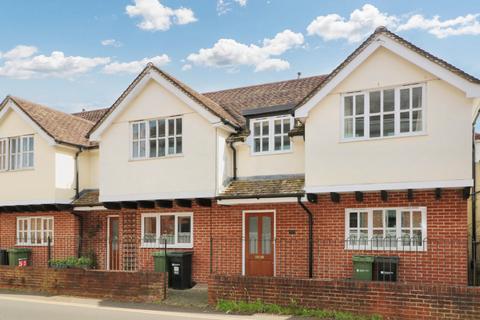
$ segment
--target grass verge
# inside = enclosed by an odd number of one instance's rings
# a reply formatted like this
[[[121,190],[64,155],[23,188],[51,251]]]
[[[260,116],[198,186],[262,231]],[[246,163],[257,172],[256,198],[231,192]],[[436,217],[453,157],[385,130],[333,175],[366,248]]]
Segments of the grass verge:
[[[253,302],[221,300],[219,300],[217,304],[217,310],[227,313],[240,313],[247,314],[262,313],[308,317],[315,317],[320,319],[349,320],[380,320],[383,318],[377,315],[367,316],[357,315],[347,312],[323,310],[319,309],[311,309],[300,307],[293,302],[290,306],[286,307],[273,304],[265,303],[260,300]]]

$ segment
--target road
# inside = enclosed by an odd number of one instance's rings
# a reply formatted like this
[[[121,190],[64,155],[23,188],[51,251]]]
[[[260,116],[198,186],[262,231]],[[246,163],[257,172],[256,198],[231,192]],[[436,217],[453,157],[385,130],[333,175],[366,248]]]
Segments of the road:
[[[117,303],[107,303],[100,300],[92,299],[85,299],[66,297],[50,297],[29,295],[11,294],[0,294],[0,320],[112,320],[210,320],[253,320],[267,319],[271,320],[288,319],[288,317],[273,316],[269,315],[238,316],[219,314],[182,312],[176,311],[164,311],[157,308],[140,308],[136,305],[124,305]]]

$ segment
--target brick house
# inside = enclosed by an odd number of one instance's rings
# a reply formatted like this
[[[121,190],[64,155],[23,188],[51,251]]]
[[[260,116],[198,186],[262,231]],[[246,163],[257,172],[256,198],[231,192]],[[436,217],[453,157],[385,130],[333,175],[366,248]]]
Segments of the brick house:
[[[469,278],[468,201],[472,185],[472,124],[474,111],[480,106],[480,81],[383,28],[379,28],[356,50],[330,74],[206,93],[199,93],[151,64],[145,68],[110,108],[68,115],[15,97],[6,97],[0,108],[0,231],[0,247],[27,246],[33,248],[33,264],[46,264],[47,237],[51,237],[54,258],[94,254],[98,269],[117,270],[153,270],[152,253],[163,249],[193,251],[193,277],[196,282],[207,282],[211,273],[344,279],[352,277],[352,256],[356,254],[399,256],[399,281],[459,284],[466,284]]]

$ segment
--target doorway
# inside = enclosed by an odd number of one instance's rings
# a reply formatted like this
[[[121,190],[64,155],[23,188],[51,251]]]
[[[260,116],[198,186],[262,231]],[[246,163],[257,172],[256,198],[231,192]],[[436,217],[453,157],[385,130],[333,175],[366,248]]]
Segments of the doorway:
[[[119,216],[108,216],[107,225],[107,270],[119,270],[120,268],[119,240]]]
[[[275,234],[275,211],[249,211],[244,213],[244,259],[244,274],[250,276],[274,276],[275,248],[274,244]]]

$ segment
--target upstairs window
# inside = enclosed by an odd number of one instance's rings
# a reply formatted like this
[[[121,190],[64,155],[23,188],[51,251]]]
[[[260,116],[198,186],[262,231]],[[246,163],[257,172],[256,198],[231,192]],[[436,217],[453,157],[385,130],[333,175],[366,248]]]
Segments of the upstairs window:
[[[0,171],[13,170],[29,169],[34,167],[34,137],[30,135],[26,136],[22,136],[7,138],[0,139]]]
[[[131,155],[132,159],[136,159],[155,158],[173,155],[177,155],[182,154],[183,150],[182,127],[182,118],[178,117],[168,118],[134,122],[131,125]]]
[[[284,116],[280,117],[276,117],[251,120],[251,130],[253,134],[253,153],[256,154],[268,153],[285,152],[291,150],[291,142],[288,133],[293,128],[293,118],[289,116]]]
[[[359,92],[343,95],[343,102],[342,110],[343,120],[343,139],[348,140],[362,140],[372,138],[378,138],[394,136],[401,136],[419,134],[424,133],[424,87],[421,85],[408,86],[363,92]]]

